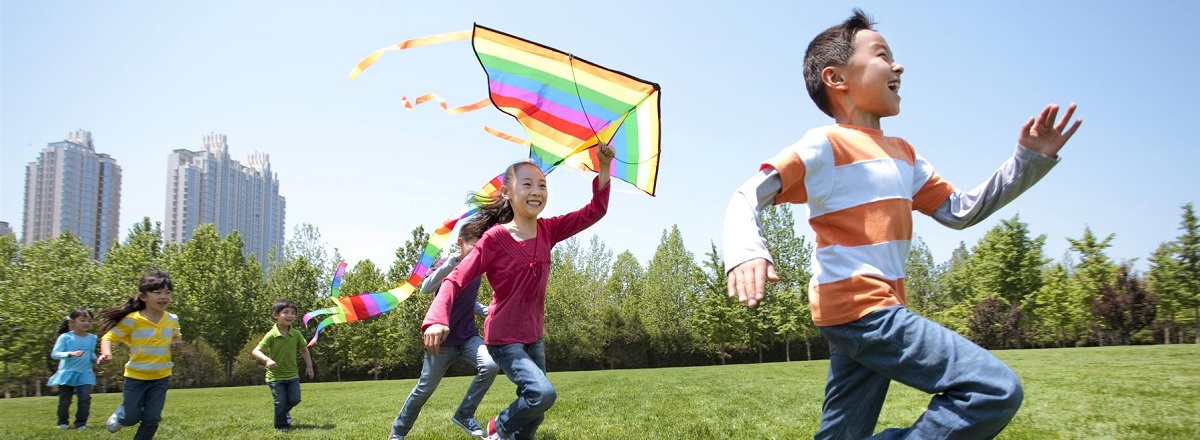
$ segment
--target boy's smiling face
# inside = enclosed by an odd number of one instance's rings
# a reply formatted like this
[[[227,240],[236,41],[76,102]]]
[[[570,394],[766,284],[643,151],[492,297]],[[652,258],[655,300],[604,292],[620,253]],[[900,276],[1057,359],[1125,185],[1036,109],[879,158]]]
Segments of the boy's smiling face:
[[[844,80],[845,90],[852,103],[852,112],[868,117],[879,118],[898,115],[899,111],[900,97],[898,93],[900,85],[900,77],[904,70],[902,66],[894,60],[890,47],[879,33],[871,30],[861,30],[856,33],[853,52],[845,65],[840,68]]]
[[[291,307],[287,307],[275,314],[275,316],[278,325],[283,326],[290,326],[294,321],[296,317],[296,310]]]

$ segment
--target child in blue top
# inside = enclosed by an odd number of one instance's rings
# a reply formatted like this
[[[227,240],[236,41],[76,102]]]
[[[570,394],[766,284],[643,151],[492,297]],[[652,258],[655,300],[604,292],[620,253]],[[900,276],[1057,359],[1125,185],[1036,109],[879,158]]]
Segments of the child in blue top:
[[[60,429],[68,429],[69,408],[73,394],[78,396],[78,404],[74,427],[78,429],[86,429],[86,424],[90,411],[91,391],[96,381],[93,366],[96,356],[95,351],[97,343],[97,336],[89,332],[92,324],[92,315],[87,309],[75,309],[63,321],[58,330],[59,335],[51,353],[51,358],[58,359],[59,363],[56,373],[49,378],[48,385],[59,387],[59,402],[57,412],[57,424]]]

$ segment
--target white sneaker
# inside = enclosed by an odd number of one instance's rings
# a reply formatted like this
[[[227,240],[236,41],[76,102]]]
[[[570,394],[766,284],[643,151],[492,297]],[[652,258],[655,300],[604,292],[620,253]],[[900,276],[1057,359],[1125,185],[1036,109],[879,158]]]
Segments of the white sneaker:
[[[60,429],[69,429],[69,425],[65,424],[59,424],[58,427]]]
[[[89,428],[85,425],[81,425],[83,426],[77,426],[76,429],[79,430],[85,430]]]
[[[119,431],[123,427],[120,423],[120,419],[124,416],[123,406],[118,406],[112,415],[107,419],[106,424],[106,429],[110,432],[115,433]]]

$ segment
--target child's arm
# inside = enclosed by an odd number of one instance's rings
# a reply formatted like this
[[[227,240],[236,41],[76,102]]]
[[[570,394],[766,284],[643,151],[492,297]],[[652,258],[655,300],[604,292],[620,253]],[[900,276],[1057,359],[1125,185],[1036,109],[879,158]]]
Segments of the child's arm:
[[[277,366],[276,362],[264,353],[261,346],[255,346],[252,352],[252,356],[265,365],[267,369],[274,370]],[[307,354],[307,350],[305,350],[306,356]]]
[[[482,275],[485,265],[485,257],[489,252],[490,235],[485,233],[476,244],[475,250],[466,256],[449,276],[442,282],[438,293],[429,307],[421,327],[423,333],[424,347],[435,357],[441,344],[449,335],[449,314],[456,296],[460,293],[467,280],[472,280]]]
[[[610,179],[611,163],[614,153],[612,147],[606,144],[599,144],[597,153],[599,165],[597,171],[598,175],[593,182],[593,195],[589,204],[576,211],[562,215],[538,220],[545,225],[550,234],[550,242],[554,244],[571,237],[598,222],[606,214],[611,191]]]
[[[95,362],[99,365],[106,363],[112,359],[112,343],[110,339],[106,338],[102,338],[100,342],[100,349],[101,353]]]
[[[60,360],[75,356],[82,356],[83,352],[82,350],[70,351],[66,351],[67,347],[67,342],[66,333],[60,335],[51,351],[51,358]]]
[[[763,299],[766,280],[775,281],[779,280],[758,223],[758,212],[773,204],[782,187],[781,177],[778,171],[768,167],[759,172],[736,190],[727,207],[723,228],[723,253],[727,275],[727,283],[728,295],[752,307]]]
[[[611,145],[605,143],[601,143],[597,147],[598,170],[597,187],[601,189],[606,188],[610,182],[611,162],[615,156],[615,152]]]
[[[313,366],[310,354],[306,344],[305,345],[302,339],[299,348],[306,366],[306,374],[309,379],[311,379],[314,377],[314,373]]]
[[[933,212],[923,211],[941,224],[956,229],[963,229],[984,220],[1030,188],[1050,171],[1057,163],[1057,154],[1082,123],[1078,120],[1067,130],[1063,132],[1075,109],[1074,103],[1068,109],[1063,120],[1055,123],[1058,105],[1049,105],[1036,118],[1031,118],[1022,128],[1015,154],[997,169],[989,179],[967,192],[954,191]]]
[[[450,256],[443,264],[439,266],[423,280],[419,290],[423,294],[432,294],[437,292],[443,280],[452,270],[458,263],[458,256]]]

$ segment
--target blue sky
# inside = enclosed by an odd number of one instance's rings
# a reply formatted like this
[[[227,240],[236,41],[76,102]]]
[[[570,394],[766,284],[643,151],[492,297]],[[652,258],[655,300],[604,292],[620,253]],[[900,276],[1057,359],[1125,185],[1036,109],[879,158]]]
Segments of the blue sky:
[[[1117,234],[1108,254],[1117,260],[1139,258],[1139,268],[1159,243],[1177,237],[1182,204],[1200,202],[1200,154],[1178,119],[1200,100],[1195,46],[1200,30],[1185,21],[1200,14],[1200,3],[1187,1],[1107,2],[1066,1],[946,2],[655,2],[621,0],[603,3],[563,2],[412,1],[338,2],[296,1],[155,2],[5,1],[2,7],[2,134],[0,219],[21,230],[25,167],[46,145],[77,129],[91,130],[98,151],[112,155],[123,168],[122,233],[143,216],[163,220],[167,155],[175,148],[198,150],[205,133],[227,134],[232,156],[244,163],[250,152],[267,152],[287,201],[287,228],[310,222],[351,263],[368,258],[385,269],[414,226],[434,227],[473,190],[527,152],[482,131],[484,124],[516,135],[523,132],[513,119],[493,109],[448,117],[430,104],[408,113],[399,98],[435,91],[456,106],[486,97],[486,80],[466,41],[387,54],[354,82],[346,74],[367,53],[406,39],[468,28],[475,22],[560,49],[662,85],[662,156],[657,197],[649,197],[619,182],[607,217],[581,236],[597,235],[616,251],[631,250],[644,265],[650,259],[663,231],[678,224],[688,248],[699,257],[719,238],[723,210],[730,193],[768,158],[813,127],[830,123],[810,102],[802,84],[801,59],[809,39],[860,6],[873,15],[905,71],[900,116],[883,120],[884,133],[904,137],[950,181],[965,189],[977,185],[1011,154],[1020,125],[1047,104],[1077,102],[1084,125],[1062,152],[1062,162],[1038,185],[984,223],[965,231],[951,231],[919,215],[914,231],[942,262],[960,241],[972,246],[991,226],[1018,213],[1035,234],[1047,234],[1046,255],[1057,260],[1088,225],[1099,235]],[[563,169],[550,175],[549,214],[565,213],[587,203],[589,176]],[[803,220],[799,231],[812,237]]]

